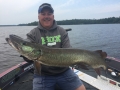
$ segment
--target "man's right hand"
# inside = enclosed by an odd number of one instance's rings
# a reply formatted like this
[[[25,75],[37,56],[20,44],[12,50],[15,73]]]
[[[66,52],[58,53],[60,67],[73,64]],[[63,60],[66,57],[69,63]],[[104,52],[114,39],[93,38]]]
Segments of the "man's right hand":
[[[29,63],[34,63],[32,62],[34,61],[30,60],[22,55],[19,56],[23,58],[23,60],[24,60]]]

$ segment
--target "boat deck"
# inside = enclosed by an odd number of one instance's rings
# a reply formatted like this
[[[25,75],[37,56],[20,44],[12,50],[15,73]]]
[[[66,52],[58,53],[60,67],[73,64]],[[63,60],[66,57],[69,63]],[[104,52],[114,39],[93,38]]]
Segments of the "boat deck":
[[[97,75],[93,69],[92,69],[88,71],[80,69],[79,70],[75,70],[75,73],[76,71],[79,77],[80,79],[81,77],[81,81],[82,80],[99,89],[100,90],[120,90],[120,77],[116,77],[116,78],[111,76],[110,72],[107,72],[107,73],[103,70],[101,70],[101,76],[100,77],[98,76]],[[91,90],[93,90],[92,88]]]
[[[25,74],[27,75],[23,75],[22,78],[20,78],[17,82],[12,85],[11,84],[11,88],[10,86],[7,90],[32,90],[32,83],[33,73],[29,72],[27,73]]]
[[[33,72],[32,74],[29,70],[28,74],[27,72],[26,75],[23,75],[22,78],[20,78],[17,82],[12,85],[10,86],[12,87],[8,87],[10,88],[6,90],[32,90],[32,83],[33,79],[32,81],[33,77]],[[84,82],[83,82],[87,90],[99,90],[90,85]],[[88,72],[94,76],[95,76],[97,75],[92,73],[95,71],[91,70],[88,70],[90,71],[86,71]],[[59,88],[57,86],[55,90],[62,90]]]
[[[15,83],[10,86],[12,87],[8,87],[10,88],[6,90],[32,90],[32,86],[33,76],[33,72],[29,71],[25,74],[26,75],[21,76],[19,80]],[[77,69],[95,78],[97,78],[97,74],[95,72],[91,67],[90,70],[84,70],[80,68]],[[120,77],[116,78],[111,77],[111,76],[108,71],[108,74],[106,75],[105,71],[102,71],[101,74],[106,77],[109,78],[110,78],[118,82],[120,82]],[[90,85],[87,83],[83,81],[84,86],[85,84],[86,90],[99,90],[97,89],[91,85]],[[56,88],[55,90],[62,90],[60,88]],[[103,85],[104,87],[104,82]]]

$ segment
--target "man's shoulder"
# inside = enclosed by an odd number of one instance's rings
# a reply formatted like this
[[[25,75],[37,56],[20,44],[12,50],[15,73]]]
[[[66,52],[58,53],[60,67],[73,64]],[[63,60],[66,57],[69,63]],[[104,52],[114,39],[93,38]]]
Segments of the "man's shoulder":
[[[38,27],[33,28],[31,31],[30,29],[30,33],[35,33],[39,31]]]
[[[38,27],[34,27],[31,31],[35,31],[38,30]]]
[[[59,32],[64,33],[66,33],[66,31],[63,27],[59,26],[57,27]]]

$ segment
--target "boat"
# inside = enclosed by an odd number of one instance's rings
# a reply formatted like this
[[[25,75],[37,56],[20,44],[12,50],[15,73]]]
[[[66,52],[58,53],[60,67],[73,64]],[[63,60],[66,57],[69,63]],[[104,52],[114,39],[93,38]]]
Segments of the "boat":
[[[87,90],[120,90],[120,60],[117,59],[112,57],[107,57],[106,60],[108,67],[107,73],[106,75],[104,71],[102,71],[102,73],[101,77],[97,76],[97,75],[93,69],[91,67],[90,70],[86,70],[88,71],[78,68],[80,67],[74,66],[76,67],[70,69],[73,69],[74,73],[76,73],[83,82],[83,83],[85,86]],[[32,90],[32,83],[33,77],[34,67],[32,63],[23,62],[21,63],[16,65],[1,73],[0,76],[0,90]],[[56,89],[54,90],[61,90],[59,86],[56,85]]]
[[[89,69],[90,70],[84,70],[77,66],[71,67],[71,68],[74,72],[75,73],[76,73],[83,82],[84,86],[85,84],[86,90],[120,90],[120,59],[115,58],[113,57],[109,57],[109,56],[105,58],[107,65],[108,68],[106,72],[103,70],[102,70],[100,78],[90,66]],[[25,62],[20,63],[16,65],[1,73],[0,74],[0,90],[32,90],[32,84],[34,71],[34,67],[32,63],[29,63],[25,61]],[[56,85],[55,90],[63,90],[57,85]],[[66,29],[67,32],[72,30],[71,27],[70,29]]]

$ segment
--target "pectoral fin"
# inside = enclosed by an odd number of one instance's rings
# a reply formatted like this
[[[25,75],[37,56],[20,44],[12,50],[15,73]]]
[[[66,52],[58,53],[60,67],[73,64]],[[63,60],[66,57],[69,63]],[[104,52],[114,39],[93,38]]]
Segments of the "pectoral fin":
[[[85,70],[89,70],[87,66],[87,65],[84,64],[84,63],[81,63],[77,64],[78,67],[84,69]]]
[[[36,61],[34,61],[34,66],[36,69],[39,75],[41,75],[41,64]]]
[[[103,50],[96,50],[95,52],[99,53],[101,57],[106,58],[107,57],[107,53],[102,51]]]
[[[100,68],[96,68],[95,70],[98,75],[100,76],[101,74],[101,70],[100,72],[101,69]]]

